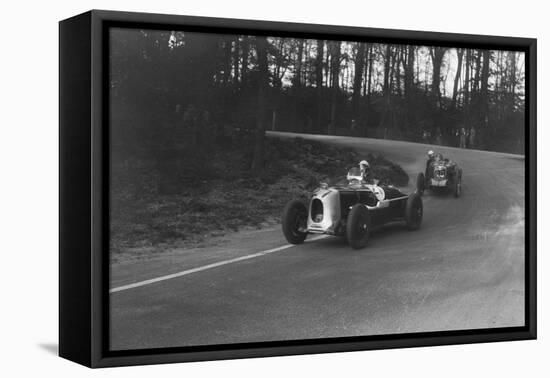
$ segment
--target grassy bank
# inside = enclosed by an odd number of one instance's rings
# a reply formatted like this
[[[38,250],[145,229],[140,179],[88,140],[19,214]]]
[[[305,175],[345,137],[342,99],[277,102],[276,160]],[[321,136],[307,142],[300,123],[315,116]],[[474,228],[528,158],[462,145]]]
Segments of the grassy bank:
[[[111,256],[116,260],[117,256],[146,248],[159,252],[166,248],[198,246],[212,238],[236,231],[244,227],[264,227],[278,223],[281,212],[286,202],[294,198],[306,199],[320,181],[333,181],[344,176],[348,168],[357,165],[360,160],[366,159],[371,163],[375,176],[398,185],[407,185],[408,177],[400,167],[380,156],[360,156],[353,150],[339,148],[298,138],[292,139],[267,138],[265,169],[254,175],[248,170],[253,144],[249,136],[239,136],[208,147],[193,149],[179,148],[154,152],[141,151],[112,156],[111,187]]]

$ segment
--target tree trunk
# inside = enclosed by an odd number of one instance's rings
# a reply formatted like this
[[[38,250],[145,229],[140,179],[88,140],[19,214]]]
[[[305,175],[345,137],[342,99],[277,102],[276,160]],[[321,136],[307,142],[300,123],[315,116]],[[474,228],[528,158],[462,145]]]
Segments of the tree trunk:
[[[366,44],[359,41],[358,46],[357,54],[355,58],[355,73],[353,87],[352,107],[353,109],[353,118],[358,122],[361,118],[360,110],[361,90],[363,75],[365,50]]]
[[[412,91],[414,84],[414,66],[415,50],[415,46],[409,45],[408,47],[406,60],[405,71],[404,85],[405,91],[405,97],[409,100],[412,96]]]
[[[374,58],[373,55],[373,51],[374,47],[371,43],[369,47],[368,61],[367,59],[368,69],[367,88],[366,93],[367,97],[369,97],[371,93],[372,84],[372,78],[373,66],[372,62]]]
[[[336,116],[336,111],[339,88],[340,59],[340,55],[341,41],[330,41],[331,51],[331,75],[332,89],[331,110],[331,114],[329,126],[328,130],[328,134],[332,134],[335,130]]]
[[[508,108],[512,113],[515,108],[515,94],[517,83],[516,75],[517,69],[516,52],[511,51],[507,53],[509,54],[510,66],[509,91],[508,97],[509,95],[508,104]]]
[[[457,69],[454,81],[453,90],[452,103],[451,108],[454,109],[456,108],[458,89],[459,82],[461,77],[462,63],[464,51],[463,49],[458,48],[456,49],[457,53]]]
[[[229,85],[230,83],[232,63],[232,41],[228,36],[224,41],[224,52],[223,81],[225,85]]]
[[[384,59],[384,69],[383,88],[383,92],[384,102],[382,114],[380,120],[379,127],[383,129],[383,136],[385,140],[387,133],[386,118],[390,110],[391,94],[390,82],[391,72],[391,45],[387,43]]]
[[[254,171],[258,171],[263,168],[264,156],[265,132],[265,122],[266,118],[267,102],[266,100],[269,76],[267,61],[267,38],[262,36],[255,37],[258,62],[259,75],[258,86],[258,97],[256,121],[257,126],[253,158],[251,168]]]
[[[465,73],[465,78],[463,86],[464,88],[463,104],[464,116],[464,123],[466,128],[469,129],[470,125],[470,114],[471,92],[471,50],[467,48],[466,52]]]
[[[284,56],[283,58],[284,53],[285,38],[280,38],[273,43],[277,43],[275,50],[276,51],[275,67],[274,69],[273,82],[274,87],[281,89],[282,87],[282,78],[284,77],[287,68],[283,67],[284,61]]]
[[[414,73],[415,52],[416,48],[414,45],[408,45],[405,69],[404,85],[405,91],[405,97],[407,120],[407,129],[410,130],[413,122],[414,107],[413,103]]]
[[[483,50],[482,54],[483,58],[481,77],[480,102],[480,114],[482,119],[480,123],[483,127],[487,127],[489,123],[489,118],[488,120],[489,113],[488,111],[489,107],[488,88],[489,74],[490,52],[489,50]]]
[[[401,99],[403,95],[403,94],[401,82],[402,81],[401,74],[401,65],[405,66],[403,54],[403,47],[399,47],[397,52],[396,55],[393,72],[394,71],[395,82],[395,86],[397,94]]]
[[[233,57],[234,73],[234,82],[235,86],[237,86],[239,82],[239,37],[236,37],[234,41]]]
[[[477,52],[476,63],[474,80],[473,87],[473,91],[477,93],[478,91],[479,93],[479,89],[481,66],[481,60],[482,52],[478,50]]]
[[[294,76],[292,82],[293,104],[292,110],[291,125],[296,132],[302,132],[301,122],[298,121],[297,113],[298,111],[298,105],[300,97],[301,81],[302,65],[304,44],[304,40],[298,40],[299,42],[297,57],[296,59]]]
[[[317,40],[317,51],[315,67],[315,72],[317,92],[317,109],[316,126],[317,130],[322,130],[322,98],[323,76],[323,67],[324,45],[324,40]]]
[[[249,52],[249,37],[247,36],[243,36],[242,43],[242,55],[241,76],[241,86],[244,87],[246,86],[248,72],[248,68],[249,58],[248,60]]]
[[[367,136],[368,125],[370,114],[370,107],[372,79],[373,64],[372,64],[374,52],[374,45],[370,42],[367,54],[367,62],[366,60],[367,68],[366,98],[365,117],[364,126],[365,128],[364,135]]]
[[[300,40],[298,48],[298,52],[296,62],[296,66],[294,79],[293,86],[298,87],[300,87],[302,83],[302,65],[304,46],[304,40]]]
[[[383,87],[383,91],[384,95],[389,94],[389,87],[391,72],[390,73],[391,63],[391,45],[387,43],[386,48],[386,52],[384,58],[384,70]]]
[[[441,108],[441,93],[440,89],[441,79],[441,67],[443,58],[447,48],[439,47],[430,47],[430,52],[432,60],[433,73],[432,80],[432,94],[436,107]]]

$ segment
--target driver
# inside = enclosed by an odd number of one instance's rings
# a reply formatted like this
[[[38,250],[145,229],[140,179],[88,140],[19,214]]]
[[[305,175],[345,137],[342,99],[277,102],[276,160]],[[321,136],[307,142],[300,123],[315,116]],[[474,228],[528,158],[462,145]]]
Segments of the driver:
[[[433,150],[429,150],[427,154],[428,160],[427,158],[426,164],[425,175],[426,179],[432,178],[431,177],[431,175],[433,171],[432,166],[432,164],[435,160],[435,154]]]
[[[369,184],[373,182],[372,174],[371,170],[370,165],[366,160],[362,160],[359,164],[360,169],[363,180],[364,181]]]

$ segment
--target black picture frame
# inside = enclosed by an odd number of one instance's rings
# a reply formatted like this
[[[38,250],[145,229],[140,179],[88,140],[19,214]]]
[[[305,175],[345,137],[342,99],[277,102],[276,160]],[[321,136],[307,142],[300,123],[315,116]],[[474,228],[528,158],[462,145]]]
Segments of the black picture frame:
[[[536,39],[365,28],[153,14],[93,10],[60,22],[59,85],[60,168],[59,281],[59,355],[89,367],[99,367],[240,358],[427,346],[534,339],[536,335],[536,83]],[[526,280],[525,327],[416,333],[378,336],[364,336],[314,340],[307,340],[119,351],[108,351],[108,305],[109,291],[108,272],[109,192],[108,188],[109,152],[107,79],[108,47],[107,30],[113,26],[169,30],[180,29],[221,33],[287,36],[358,41],[368,41],[518,50],[525,52],[526,62],[526,176],[526,217],[525,274]]]

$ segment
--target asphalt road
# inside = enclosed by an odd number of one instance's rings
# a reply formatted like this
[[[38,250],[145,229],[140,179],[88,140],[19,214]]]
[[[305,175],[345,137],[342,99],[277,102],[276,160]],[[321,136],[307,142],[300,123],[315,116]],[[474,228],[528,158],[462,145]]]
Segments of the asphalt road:
[[[409,232],[402,225],[393,225],[376,232],[365,249],[353,250],[341,239],[329,237],[286,248],[287,244],[279,228],[239,232],[212,249],[177,251],[158,257],[114,265],[111,270],[111,346],[113,350],[313,338],[518,326],[524,325],[524,216],[525,212],[524,157],[516,155],[438,147],[412,143],[345,137],[303,135],[305,137],[354,148],[359,152],[380,152],[403,166],[413,181],[416,173],[424,169],[426,151],[429,147],[457,161],[463,168],[463,195],[458,199],[444,194],[424,196],[424,219],[420,231]],[[275,133],[282,138],[296,134]],[[142,282],[160,277],[158,282]],[[138,287],[127,286],[141,281]]]

